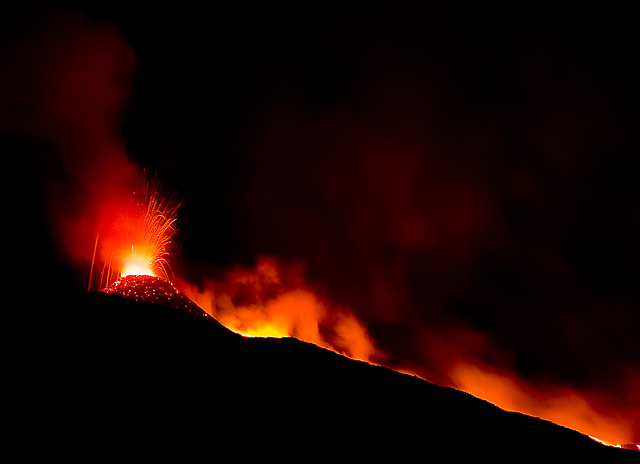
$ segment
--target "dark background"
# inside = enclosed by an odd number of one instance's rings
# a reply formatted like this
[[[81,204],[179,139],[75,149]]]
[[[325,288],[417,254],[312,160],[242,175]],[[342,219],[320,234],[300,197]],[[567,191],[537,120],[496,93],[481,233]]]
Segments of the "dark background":
[[[640,347],[637,337],[640,269],[639,160],[638,34],[631,8],[523,4],[513,5],[446,2],[369,2],[241,3],[203,7],[187,2],[169,6],[106,2],[15,3],[2,7],[3,49],[61,12],[80,10],[94,23],[114,24],[135,53],[136,68],[121,126],[130,157],[183,199],[180,215],[180,260],[173,265],[177,275],[197,284],[233,265],[251,266],[261,253],[306,264],[306,277],[331,301],[347,305],[362,319],[390,365],[415,365],[429,378],[446,383],[445,367],[460,356],[490,367],[507,368],[534,385],[546,382],[605,395],[617,409],[637,418]],[[6,219],[17,276],[47,291],[82,284],[88,271],[69,265],[49,231],[48,178],[65,175],[51,143],[5,128],[2,139],[6,183],[18,181],[6,198],[17,211]]]

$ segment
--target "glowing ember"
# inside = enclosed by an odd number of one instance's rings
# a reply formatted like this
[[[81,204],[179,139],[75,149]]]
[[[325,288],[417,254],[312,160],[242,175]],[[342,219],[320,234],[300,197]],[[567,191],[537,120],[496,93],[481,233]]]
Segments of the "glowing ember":
[[[122,278],[113,283],[108,287],[101,290],[102,292],[106,293],[119,295],[128,299],[167,306],[177,309],[187,313],[196,318],[210,318],[207,314],[184,295],[175,288],[172,283],[162,278],[145,275],[131,275]]]

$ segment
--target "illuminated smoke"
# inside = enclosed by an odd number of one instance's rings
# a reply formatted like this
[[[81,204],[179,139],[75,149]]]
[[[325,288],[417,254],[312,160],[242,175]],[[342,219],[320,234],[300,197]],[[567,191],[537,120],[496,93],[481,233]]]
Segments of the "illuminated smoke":
[[[272,337],[292,337],[330,349],[356,359],[368,361],[377,353],[362,323],[348,309],[328,304],[311,287],[304,283],[304,276],[297,266],[284,267],[277,259],[263,257],[257,262],[254,270],[237,268],[227,272],[221,280],[206,280],[202,289],[182,282],[179,288],[193,301],[229,329],[247,336]]]
[[[449,373],[453,383],[458,389],[469,392],[506,410],[518,412],[544,418],[555,423],[581,432],[613,444],[632,444],[635,439],[632,433],[639,411],[620,407],[614,409],[607,405],[607,399],[591,392],[581,392],[573,388],[551,384],[543,385],[530,385],[507,370],[498,371],[479,365],[478,360],[471,360],[472,364],[461,363],[452,367]],[[637,380],[626,379],[627,390],[621,404],[633,407],[629,397],[640,387]]]
[[[180,203],[161,195],[155,183],[148,182],[145,186],[134,188],[129,203],[119,205],[120,209],[102,217],[96,239],[92,264],[92,270],[102,264],[97,288],[107,287],[115,279],[132,275],[148,275],[171,280],[170,262],[175,247],[174,238],[177,232],[177,211]],[[95,256],[98,249],[100,259],[96,261]]]
[[[81,271],[90,288],[95,290],[106,286],[122,275],[147,274],[168,278],[170,273],[169,262],[173,248],[178,203],[161,195],[155,182],[148,182],[144,173],[127,156],[126,144],[120,132],[123,111],[129,99],[130,79],[136,65],[134,53],[116,29],[104,24],[93,24],[79,13],[64,13],[52,11],[50,17],[18,37],[1,55],[3,73],[0,83],[0,125],[4,131],[26,137],[52,147],[55,154],[41,164],[49,168],[43,174],[47,184],[46,197],[52,232],[67,260]]]
[[[442,83],[434,82],[435,89],[424,91],[427,84],[390,76],[364,98],[366,112],[347,107],[318,113],[281,105],[264,117],[253,152],[254,176],[243,187],[239,208],[250,212],[253,221],[241,231],[259,250],[285,258],[304,257],[309,275],[326,286],[331,298],[345,303],[364,325],[377,348],[389,355],[384,364],[443,385],[455,386],[507,409],[538,416],[612,443],[639,443],[640,405],[638,377],[637,311],[632,297],[599,295],[584,282],[583,269],[574,264],[565,244],[581,238],[585,230],[570,222],[572,209],[584,192],[567,187],[579,185],[581,171],[568,169],[552,154],[507,155],[498,151],[501,133],[491,120],[484,120],[467,111],[443,121],[432,118],[443,106],[456,107],[457,101],[437,102],[432,92],[454,99]],[[585,132],[583,141],[567,148],[576,151],[589,143],[590,132]],[[519,225],[517,212],[533,223],[528,230]],[[577,152],[562,158],[581,162]],[[574,118],[582,117],[570,108],[563,110]]]
[[[112,216],[130,203],[130,187],[145,181],[142,172],[127,158],[125,141],[120,133],[122,111],[128,102],[130,79],[136,65],[134,53],[116,29],[110,26],[91,24],[82,14],[52,12],[48,18],[15,39],[11,46],[4,50],[1,58],[3,71],[0,84],[0,125],[7,132],[30,138],[53,148],[56,157],[44,154],[46,190],[52,233],[68,260],[88,274],[99,227],[104,217]]]
[[[185,293],[228,327],[250,336],[294,336],[360,359],[371,360],[444,384],[455,386],[508,409],[542,417],[612,443],[640,442],[640,383],[634,341],[637,317],[618,306],[638,307],[618,294],[593,295],[554,240],[547,238],[566,228],[563,219],[576,201],[571,192],[581,147],[587,145],[593,122],[582,115],[600,114],[599,108],[544,108],[544,102],[536,101],[538,119],[520,131],[533,134],[526,143],[501,152],[500,121],[478,117],[450,98],[446,85],[405,80],[389,63],[382,63],[382,83],[372,85],[374,98],[365,97],[363,115],[342,108],[313,118],[292,108],[269,116],[257,138],[255,176],[239,187],[254,225],[243,232],[258,251],[280,256],[282,260],[262,259],[253,270],[233,269],[217,279],[204,279],[199,288],[183,283]],[[141,171],[128,158],[119,125],[135,63],[133,52],[113,27],[92,24],[80,15],[56,15],[39,29],[31,31],[2,53],[0,123],[5,130],[51,145],[57,154],[47,185],[53,232],[68,258],[81,269],[106,269],[109,282],[113,261],[124,260],[132,245],[110,240],[110,230],[120,227],[135,236],[145,211],[131,203],[130,186],[145,183]],[[505,210],[524,203],[532,213],[519,220],[526,222],[540,210],[550,217],[537,235],[522,237],[515,233]],[[151,268],[147,238],[136,237],[133,255],[142,256],[143,272]],[[308,283],[300,269],[284,264],[303,256],[310,282],[322,282],[322,291]],[[571,144],[558,143],[557,131],[572,130]],[[525,152],[540,149],[541,156],[527,165]],[[435,118],[443,107],[458,108],[453,116]],[[597,220],[583,228],[597,230]],[[587,198],[592,207],[600,198]],[[91,266],[97,255],[102,263]]]

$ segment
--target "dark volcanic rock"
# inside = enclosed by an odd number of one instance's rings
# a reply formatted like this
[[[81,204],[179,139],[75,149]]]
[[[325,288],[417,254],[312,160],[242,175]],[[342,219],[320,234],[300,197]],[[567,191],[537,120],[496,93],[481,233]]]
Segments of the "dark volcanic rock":
[[[197,318],[206,317],[211,317],[194,303],[176,289],[171,282],[161,278],[145,275],[131,275],[123,277],[101,291],[105,293],[116,294],[128,299],[167,306],[186,312]]]
[[[32,339],[23,341],[23,346],[35,347],[36,356],[28,361],[21,378],[29,380],[12,402],[20,406],[20,418],[41,432],[28,434],[28,443],[50,456],[94,458],[109,451],[121,458],[130,455],[131,444],[147,460],[149,452],[166,456],[170,449],[181,462],[194,455],[215,459],[314,461],[319,460],[375,460],[447,462],[491,458],[493,462],[516,462],[524,458],[569,462],[637,462],[638,452],[607,448],[580,434],[538,419],[505,411],[462,392],[434,385],[417,378],[350,359],[294,339],[244,338],[225,329],[212,318],[197,316],[169,307],[124,299],[111,294],[78,292],[50,302],[52,310],[38,327],[32,327]]]

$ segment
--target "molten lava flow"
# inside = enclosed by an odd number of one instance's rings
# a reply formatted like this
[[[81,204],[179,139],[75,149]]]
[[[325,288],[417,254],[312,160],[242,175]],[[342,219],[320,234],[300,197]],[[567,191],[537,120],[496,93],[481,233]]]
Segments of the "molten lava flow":
[[[148,183],[144,188],[133,190],[131,197],[105,214],[95,242],[95,248],[100,250],[99,256],[102,263],[102,270],[98,284],[99,288],[107,287],[116,279],[132,275],[142,275],[169,278],[169,261],[174,245],[173,237],[177,231],[176,227],[178,203],[164,197],[159,193],[155,185]],[[95,251],[92,272],[95,265]]]

